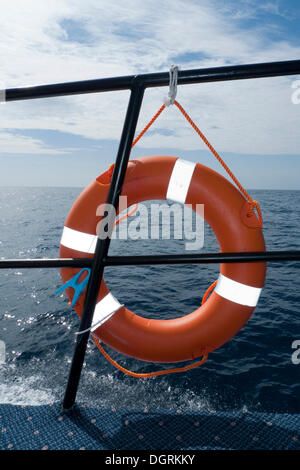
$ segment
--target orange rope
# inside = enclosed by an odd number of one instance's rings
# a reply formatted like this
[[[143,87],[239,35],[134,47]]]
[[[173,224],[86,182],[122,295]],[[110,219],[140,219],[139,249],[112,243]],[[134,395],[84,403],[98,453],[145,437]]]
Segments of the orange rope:
[[[133,148],[136,144],[147,131],[159,116],[165,108],[166,106],[164,103],[157,112],[145,127],[140,133],[134,140],[132,146]]]
[[[197,367],[205,363],[208,357],[208,353],[204,353],[201,360],[183,367],[175,368],[164,370],[156,371],[148,373],[136,373],[129,370],[123,367],[111,358],[108,353],[104,350],[99,341],[94,335],[93,338],[98,348],[106,359],[119,370],[126,374],[136,378],[146,378],[164,375],[167,374],[184,372]]]
[[[202,305],[206,302],[208,297],[210,293],[215,287],[217,283],[217,280],[213,282],[206,291],[204,295],[203,296],[202,302],[201,305]]]
[[[248,193],[243,187],[235,176],[220,156],[204,135],[197,126],[191,118],[179,103],[175,99],[174,103],[186,119],[203,141],[217,159],[234,182],[244,196],[250,204],[252,208],[252,212],[256,208],[259,219],[260,224],[262,227],[262,215],[260,207],[258,201],[252,199]]]
[[[134,214],[137,211],[138,207],[138,203],[136,203],[133,207],[132,209],[122,216],[115,221],[114,226],[115,227],[122,221],[127,218]]]

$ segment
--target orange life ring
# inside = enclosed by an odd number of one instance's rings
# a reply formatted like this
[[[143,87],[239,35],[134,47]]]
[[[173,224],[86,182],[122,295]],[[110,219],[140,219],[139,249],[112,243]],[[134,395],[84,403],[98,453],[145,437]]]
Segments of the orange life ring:
[[[264,283],[266,271],[266,264],[262,262],[247,263],[221,263],[220,275],[216,287],[206,302],[193,312],[180,318],[164,320],[147,319],[135,314],[120,304],[110,293],[104,281],[102,281],[94,314],[93,324],[98,325],[93,332],[103,342],[123,354],[145,361],[169,363],[190,360],[215,350],[233,337],[247,321],[254,310]],[[265,251],[264,237],[258,218],[240,192],[226,179],[216,172],[198,163],[196,164],[170,156],[151,156],[130,161],[127,170],[122,194],[127,196],[128,206],[146,200],[161,200],[170,199],[189,204],[196,210],[196,204],[204,204],[205,219],[214,232],[222,252]],[[95,214],[99,204],[106,202],[110,179],[107,171],[91,183],[77,199],[67,217],[60,245],[60,257],[71,258],[92,257],[97,239],[96,228],[101,218]],[[63,283],[80,271],[75,268],[62,268],[61,272]],[[74,308],[80,317],[83,307],[83,296]],[[72,300],[73,292],[69,287],[67,294]],[[101,315],[105,317],[103,323],[99,326]]]

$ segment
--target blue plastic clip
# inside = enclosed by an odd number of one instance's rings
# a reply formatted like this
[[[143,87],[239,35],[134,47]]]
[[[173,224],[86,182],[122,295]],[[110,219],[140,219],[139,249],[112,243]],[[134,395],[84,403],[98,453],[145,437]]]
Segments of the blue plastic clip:
[[[83,268],[82,270],[78,272],[75,276],[70,279],[63,285],[58,289],[56,290],[56,294],[58,294],[62,292],[67,288],[71,287],[74,289],[74,293],[71,305],[72,309],[76,304],[79,298],[83,292],[87,285],[90,276],[91,270],[90,268]],[[81,276],[86,270],[89,274],[79,283],[78,281]]]

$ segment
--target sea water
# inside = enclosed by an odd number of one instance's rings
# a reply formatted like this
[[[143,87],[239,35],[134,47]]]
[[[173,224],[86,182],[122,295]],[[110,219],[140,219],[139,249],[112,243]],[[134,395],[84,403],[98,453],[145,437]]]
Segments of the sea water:
[[[293,361],[295,341],[300,340],[300,262],[277,262],[268,264],[266,282],[256,310],[242,330],[228,343],[210,355],[206,364],[189,372],[148,379],[135,379],[122,374],[104,359],[93,343],[89,343],[78,394],[78,402],[98,407],[137,409],[197,410],[204,409],[214,411],[232,409],[295,413],[300,411],[300,365]],[[0,271],[0,336],[2,356],[0,363],[0,403],[40,405],[62,400],[67,379],[79,322],[75,312],[70,309],[64,295],[55,295],[56,289],[61,285],[60,272],[54,269],[12,269]],[[69,210],[81,191],[79,188],[0,188],[0,258],[46,258],[57,257],[62,229]],[[218,276],[219,269],[217,265],[142,266],[114,267],[105,269],[105,279],[113,294],[132,311],[148,318],[172,318],[187,314],[199,306],[204,292]],[[300,191],[259,190],[250,192],[260,203],[264,219],[264,234],[268,250],[300,250]],[[118,255],[183,253],[185,245],[183,240],[112,240],[110,254]],[[138,372],[150,372],[167,366],[146,363],[129,358],[110,350],[111,355],[124,366]],[[212,231],[205,225],[203,252],[218,252],[218,246]]]

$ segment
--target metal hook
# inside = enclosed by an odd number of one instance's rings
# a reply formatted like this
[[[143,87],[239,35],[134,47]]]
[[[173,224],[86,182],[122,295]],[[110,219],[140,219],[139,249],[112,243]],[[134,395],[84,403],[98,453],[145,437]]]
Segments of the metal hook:
[[[169,75],[170,79],[169,84],[169,89],[168,96],[164,101],[166,106],[169,106],[174,104],[176,97],[177,93],[178,73],[179,67],[174,65],[173,64],[170,68]]]

